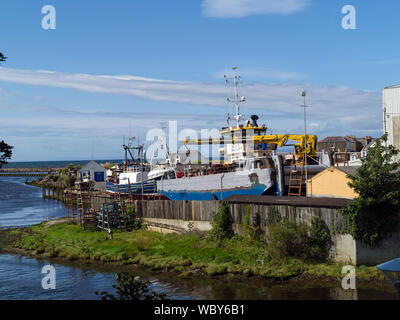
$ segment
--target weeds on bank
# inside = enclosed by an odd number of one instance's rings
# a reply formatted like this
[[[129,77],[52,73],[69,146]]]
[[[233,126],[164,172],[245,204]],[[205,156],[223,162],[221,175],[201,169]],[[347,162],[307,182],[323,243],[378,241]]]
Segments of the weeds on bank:
[[[17,233],[14,231],[9,231],[5,229],[3,229],[0,225],[0,252],[10,247],[17,239]]]
[[[283,279],[302,274],[342,277],[340,266],[326,262],[326,252],[329,247],[330,235],[324,224],[317,219],[313,220],[311,227],[286,220],[276,216],[268,224],[267,233],[263,234],[256,218],[251,219],[251,213],[247,208],[244,216],[242,236],[233,234],[228,218],[226,206],[222,205],[219,211],[214,214],[213,230],[207,235],[193,233],[181,234],[163,234],[143,229],[126,232],[115,231],[111,241],[107,232],[91,231],[84,231],[79,226],[68,223],[50,226],[40,225],[14,231],[16,240],[13,246],[50,257],[61,257],[71,260],[90,260],[123,264],[135,264],[155,270],[178,272],[183,277],[191,277],[196,274],[206,274],[210,276],[229,274],[248,276],[256,275],[268,278]],[[372,268],[367,267],[359,269],[358,276],[370,279],[379,278],[379,273]]]

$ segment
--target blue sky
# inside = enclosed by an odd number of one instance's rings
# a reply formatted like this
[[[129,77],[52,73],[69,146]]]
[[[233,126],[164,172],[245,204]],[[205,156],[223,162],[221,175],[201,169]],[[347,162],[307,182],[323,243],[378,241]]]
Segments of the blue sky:
[[[121,144],[124,136],[137,135],[143,141],[149,128],[160,127],[160,121],[177,121],[180,129],[219,128],[225,124],[225,114],[233,109],[226,101],[232,90],[223,82],[223,73],[229,73],[232,66],[237,65],[244,80],[239,92],[248,99],[242,111],[247,116],[256,113],[273,133],[301,133],[303,128],[300,90],[307,89],[309,131],[319,136],[352,134],[378,136],[382,134],[381,91],[383,87],[399,83],[400,58],[398,37],[400,5],[399,1],[279,0],[174,0],[118,1],[88,0],[50,1],[21,0],[3,3],[0,15],[0,49],[9,59],[0,67],[0,138],[15,146],[13,161],[46,160],[99,159],[120,158],[122,154]],[[356,8],[357,30],[343,30],[341,23],[343,6],[349,4]],[[53,5],[56,10],[56,30],[42,30],[43,5]]]

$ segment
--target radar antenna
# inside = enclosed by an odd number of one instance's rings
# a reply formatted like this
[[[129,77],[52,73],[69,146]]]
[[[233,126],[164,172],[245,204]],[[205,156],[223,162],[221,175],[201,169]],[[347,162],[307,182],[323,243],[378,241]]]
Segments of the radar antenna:
[[[236,121],[237,122],[237,126],[239,129],[240,121],[242,120],[242,116],[240,113],[240,104],[246,101],[245,97],[243,97],[239,98],[238,90],[237,88],[238,84],[242,82],[240,75],[238,75],[236,71],[239,67],[233,67],[232,69],[234,72],[234,76],[230,78],[225,75],[224,76],[226,83],[229,84],[233,82],[234,90],[234,99],[228,98],[227,97],[227,101],[232,103],[235,104],[235,116],[233,117]],[[229,124],[230,117],[229,115],[228,118],[228,122]]]

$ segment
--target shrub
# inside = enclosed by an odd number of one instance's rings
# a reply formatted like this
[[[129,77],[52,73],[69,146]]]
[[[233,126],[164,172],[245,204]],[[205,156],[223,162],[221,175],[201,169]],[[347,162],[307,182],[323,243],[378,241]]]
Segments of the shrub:
[[[125,217],[124,217],[127,222],[129,222],[130,227],[129,230],[138,230],[143,228],[144,230],[145,226],[143,223],[142,219],[137,217],[135,212],[135,208],[133,203],[129,201],[126,201],[124,205],[125,205]]]
[[[267,225],[267,226],[276,224],[281,222],[282,220],[282,218],[279,212],[275,206],[269,206],[268,208]]]
[[[285,261],[289,257],[306,258],[308,253],[307,251],[309,242],[308,228],[304,223],[298,224],[294,222],[286,219],[281,222],[269,226],[269,231],[267,237],[267,252],[271,259],[275,261],[281,262]]]
[[[212,228],[209,234],[209,238],[212,240],[216,240],[221,241],[227,238],[231,238],[233,235],[231,219],[229,213],[229,207],[226,202],[222,202],[219,208],[218,212],[213,214]]]
[[[256,225],[251,225],[250,219],[251,213],[251,206],[246,206],[245,210],[245,214],[243,218],[242,233],[244,241],[251,243],[260,241],[261,240],[260,235],[259,223],[257,227]]]
[[[267,253],[271,259],[279,262],[286,261],[286,259],[290,257],[304,259],[310,259],[319,260],[326,259],[328,255],[328,251],[331,239],[329,230],[324,221],[318,217],[314,217],[311,223],[311,227],[303,223],[296,224],[296,222],[285,219],[278,223],[273,224],[269,226],[269,231],[267,237]]]
[[[64,168],[60,170],[60,173],[66,175],[68,175],[69,172],[73,172],[72,173],[76,172],[84,166],[80,165],[75,165],[71,163],[72,164],[69,164]]]
[[[321,218],[317,217],[313,217],[310,230],[310,238],[309,242],[310,252],[310,257],[317,259],[323,259],[327,257],[331,239],[330,231],[325,222]]]

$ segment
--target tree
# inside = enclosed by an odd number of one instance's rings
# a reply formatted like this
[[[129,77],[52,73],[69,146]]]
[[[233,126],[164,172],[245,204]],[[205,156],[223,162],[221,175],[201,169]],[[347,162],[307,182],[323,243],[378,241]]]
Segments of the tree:
[[[2,62],[6,61],[7,57],[5,57],[0,51],[0,62]]]
[[[348,184],[358,193],[358,197],[351,201],[347,207],[342,210],[343,215],[346,221],[345,232],[352,234],[355,239],[363,241],[371,246],[375,246],[391,233],[397,231],[398,215],[400,200],[400,162],[395,158],[400,152],[391,145],[387,146],[387,134],[376,140],[375,146],[370,148],[367,156],[362,159],[362,165],[357,171],[356,176],[348,176],[351,180]]]
[[[12,151],[13,146],[10,146],[3,141],[1,141],[0,144],[0,168],[5,164],[7,164],[7,159],[11,159]],[[7,58],[0,52],[0,62],[4,62]]]
[[[5,164],[9,163],[6,161],[9,159],[11,159],[13,146],[8,145],[8,144],[3,141],[1,141],[0,144],[0,168]]]

